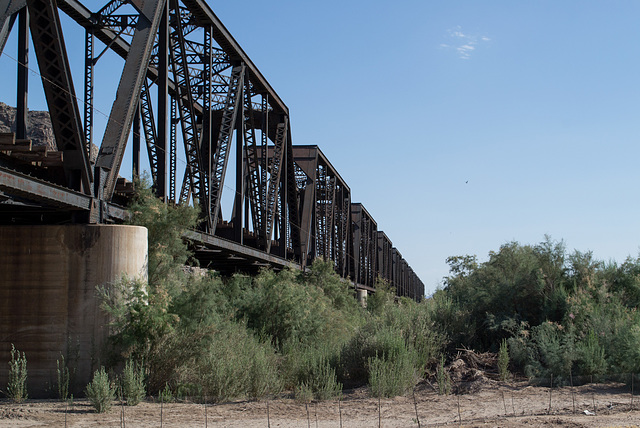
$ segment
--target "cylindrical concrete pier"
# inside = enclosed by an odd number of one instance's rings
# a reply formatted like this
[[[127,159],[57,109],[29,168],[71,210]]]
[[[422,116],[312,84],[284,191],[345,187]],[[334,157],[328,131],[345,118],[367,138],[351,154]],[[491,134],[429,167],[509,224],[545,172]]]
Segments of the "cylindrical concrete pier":
[[[116,225],[65,225],[61,226],[0,226],[0,388],[5,389],[7,384],[11,345],[26,353],[29,397],[44,397],[56,391],[56,362],[63,354],[71,372],[75,371],[71,392],[77,394],[82,391],[90,379],[94,370],[102,364],[103,348],[107,334],[107,318],[101,309],[96,290],[100,285],[106,287],[123,276],[147,278],[147,229],[143,227]]]
[[[361,304],[363,308],[367,308],[367,303],[368,291],[365,289],[357,289],[357,299],[360,304]]]

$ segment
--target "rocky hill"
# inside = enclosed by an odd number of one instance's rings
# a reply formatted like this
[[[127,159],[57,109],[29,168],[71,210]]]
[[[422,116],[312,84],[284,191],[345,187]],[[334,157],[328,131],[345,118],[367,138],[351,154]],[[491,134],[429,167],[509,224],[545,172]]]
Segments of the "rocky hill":
[[[27,138],[32,140],[33,145],[37,146],[46,145],[49,151],[57,151],[55,139],[53,132],[49,113],[45,111],[28,111]],[[15,132],[15,124],[16,108],[10,106],[0,101],[0,132],[4,133],[9,132]]]

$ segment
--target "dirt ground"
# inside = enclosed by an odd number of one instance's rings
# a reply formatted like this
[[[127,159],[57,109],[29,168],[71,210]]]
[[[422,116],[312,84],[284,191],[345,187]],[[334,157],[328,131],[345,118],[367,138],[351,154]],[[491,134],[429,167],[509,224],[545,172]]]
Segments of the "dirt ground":
[[[412,395],[380,400],[369,397],[366,388],[347,392],[341,400],[304,404],[285,397],[267,401],[239,401],[221,404],[187,402],[162,404],[148,400],[132,408],[115,404],[107,414],[97,414],[86,400],[78,400],[68,405],[60,401],[32,400],[17,405],[6,400],[0,401],[0,427],[184,427],[419,427],[433,426],[508,427],[565,426],[574,427],[640,427],[640,396],[632,397],[628,389],[619,384],[586,385],[578,387],[549,388],[529,386],[525,383],[507,384],[486,380],[480,388],[472,388],[473,392],[457,395],[442,396],[428,383],[420,384]]]

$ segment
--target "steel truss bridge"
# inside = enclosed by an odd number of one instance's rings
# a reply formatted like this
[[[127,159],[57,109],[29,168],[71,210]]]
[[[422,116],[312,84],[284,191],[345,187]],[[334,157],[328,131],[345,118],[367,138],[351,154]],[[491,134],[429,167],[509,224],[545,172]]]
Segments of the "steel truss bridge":
[[[255,271],[262,266],[306,268],[316,256],[331,259],[339,275],[351,278],[356,288],[374,291],[377,276],[389,280],[399,296],[421,299],[424,285],[362,204],[352,202],[350,188],[317,146],[294,146],[288,108],[204,0],[113,0],[94,12],[77,0],[0,0],[0,52],[4,52],[10,33],[17,31],[17,91],[15,133],[0,135],[0,224],[118,223],[126,218],[126,204],[132,185],[118,175],[129,143],[134,174],[139,174],[145,151],[155,194],[169,203],[186,204],[198,203],[203,221],[199,230],[186,233],[201,264],[225,273]],[[57,149],[48,152],[32,143],[28,134],[28,77],[35,69],[40,76]],[[96,77],[102,66],[111,70],[115,61],[100,60],[106,52],[122,58],[116,93],[102,133],[97,136],[95,92],[103,83]],[[64,41],[69,21],[84,38],[84,70],[73,70]],[[233,188],[233,207],[226,222],[221,209],[223,189]],[[32,44],[38,65],[29,64],[29,49]],[[74,82],[72,71],[84,77],[82,82]]]

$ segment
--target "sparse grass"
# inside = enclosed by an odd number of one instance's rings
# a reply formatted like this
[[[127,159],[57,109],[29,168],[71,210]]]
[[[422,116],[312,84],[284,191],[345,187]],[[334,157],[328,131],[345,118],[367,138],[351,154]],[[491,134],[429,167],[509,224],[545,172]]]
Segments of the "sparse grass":
[[[12,343],[11,356],[11,360],[9,363],[9,376],[7,390],[8,397],[14,402],[19,403],[27,399],[27,360],[24,352],[20,353]]]
[[[57,386],[58,396],[60,400],[66,401],[69,397],[69,391],[70,375],[68,367],[66,366],[64,356],[61,355],[61,359],[56,361]]]
[[[441,358],[436,370],[436,374],[438,389],[438,393],[441,395],[447,395],[451,394],[452,388],[452,384],[450,375],[445,367],[445,359],[444,354]]]

